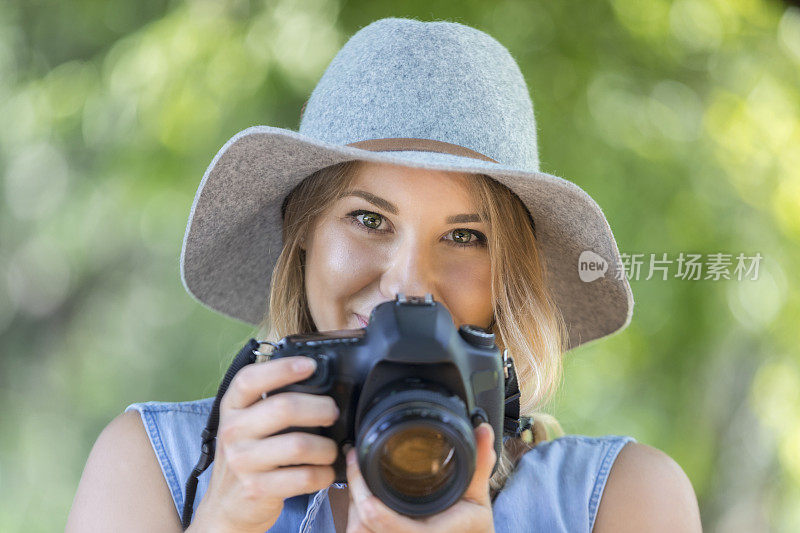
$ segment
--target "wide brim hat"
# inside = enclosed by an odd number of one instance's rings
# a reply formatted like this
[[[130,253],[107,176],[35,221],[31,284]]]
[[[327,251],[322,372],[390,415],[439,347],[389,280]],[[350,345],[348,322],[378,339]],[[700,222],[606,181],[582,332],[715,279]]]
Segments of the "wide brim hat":
[[[568,328],[568,350],[624,329],[631,321],[634,301],[614,236],[600,207],[586,192],[572,182],[539,170],[536,124],[530,94],[519,67],[506,48],[488,34],[468,26],[452,22],[389,18],[375,21],[354,34],[333,59],[304,106],[299,131],[266,126],[253,126],[234,135],[219,151],[207,169],[194,198],[184,238],[180,260],[182,281],[187,291],[204,306],[249,324],[260,324],[267,312],[271,276],[282,247],[282,204],[287,195],[305,178],[324,167],[353,160],[395,164],[412,168],[484,174],[508,187],[522,200],[532,218],[535,237],[547,271],[547,283]]]

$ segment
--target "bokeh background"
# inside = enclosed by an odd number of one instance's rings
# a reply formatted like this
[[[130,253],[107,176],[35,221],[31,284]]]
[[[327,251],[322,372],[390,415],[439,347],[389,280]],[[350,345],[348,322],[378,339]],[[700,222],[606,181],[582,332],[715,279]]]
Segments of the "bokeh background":
[[[706,531],[800,531],[800,148],[800,8],[784,2],[756,0],[444,1],[329,0],[219,1],[3,1],[0,6],[0,530],[32,532],[62,530],[90,448],[104,426],[130,403],[149,400],[180,401],[212,396],[228,362],[253,329],[205,309],[182,290],[178,261],[186,220],[199,179],[219,147],[237,131],[259,123],[297,130],[300,108],[337,50],[358,29],[386,15],[462,22],[493,34],[517,59],[533,93],[543,170],[575,181],[602,205],[623,253],[762,254],[758,280],[631,280],[636,302],[633,322],[625,332],[567,354],[564,383],[552,410],[569,434],[626,434],[668,453],[685,469],[696,490]]]

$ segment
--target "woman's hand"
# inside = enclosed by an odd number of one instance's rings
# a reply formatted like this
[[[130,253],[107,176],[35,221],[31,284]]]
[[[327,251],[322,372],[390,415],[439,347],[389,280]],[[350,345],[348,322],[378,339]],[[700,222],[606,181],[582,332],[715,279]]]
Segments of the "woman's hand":
[[[347,526],[347,533],[371,532],[376,533],[485,533],[494,531],[492,507],[489,492],[489,479],[496,460],[496,454],[494,450],[494,433],[490,424],[484,423],[475,429],[477,445],[477,460],[476,469],[471,482],[461,499],[443,512],[420,519],[414,519],[396,512],[389,508],[370,492],[361,474],[354,449],[350,450],[347,455],[347,472],[350,501]]]
[[[220,417],[214,465],[208,489],[199,506],[190,530],[241,533],[266,531],[276,522],[283,508],[284,498],[320,491],[333,483],[335,476],[332,465],[338,454],[336,443],[331,439],[307,433],[297,432],[275,435],[279,431],[291,426],[330,426],[339,418],[339,412],[332,397],[292,392],[269,395],[272,391],[309,377],[314,371],[314,360],[299,355],[246,366],[236,374],[220,403]]]

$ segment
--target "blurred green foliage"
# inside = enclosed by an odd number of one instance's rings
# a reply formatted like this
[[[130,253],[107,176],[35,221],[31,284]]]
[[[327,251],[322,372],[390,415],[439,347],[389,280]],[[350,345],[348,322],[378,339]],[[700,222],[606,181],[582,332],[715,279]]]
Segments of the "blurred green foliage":
[[[570,179],[590,193],[604,209],[623,253],[726,253],[764,256],[757,281],[632,279],[636,306],[632,324],[623,333],[568,353],[563,388],[553,409],[569,434],[627,434],[665,451],[683,467],[696,487],[706,531],[800,531],[800,222],[800,8],[758,0],[461,1],[355,1],[338,3],[334,0],[33,2],[0,2],[0,403],[0,531],[49,531],[63,527],[88,453],[100,430],[130,403],[149,400],[180,401],[211,396],[232,355],[253,330],[199,306],[180,286],[178,259],[186,220],[199,179],[218,148],[237,131],[259,123],[296,130],[301,107],[332,57],[351,34],[377,18],[396,16],[457,21],[482,29],[506,45],[519,63],[532,91],[537,116],[543,170]]]

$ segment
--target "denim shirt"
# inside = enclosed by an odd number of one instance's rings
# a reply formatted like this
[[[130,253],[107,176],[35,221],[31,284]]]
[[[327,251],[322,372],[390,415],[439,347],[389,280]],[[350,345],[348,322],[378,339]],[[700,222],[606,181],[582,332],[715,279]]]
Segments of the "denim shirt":
[[[636,440],[631,437],[612,435],[597,437],[568,435],[554,440],[541,443],[523,455],[516,468],[493,503],[494,528],[497,533],[542,531],[555,532],[591,532],[609,472],[619,452],[626,443]],[[182,513],[185,495],[185,483],[200,454],[200,435],[205,426],[214,398],[175,403],[159,402],[135,403],[125,409],[139,412],[173,499],[179,518]],[[283,511],[268,533],[335,533],[327,488],[310,495],[300,495],[285,499]],[[199,478],[194,504],[195,511],[207,489],[214,463]]]

